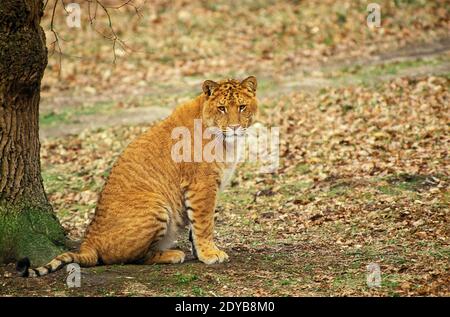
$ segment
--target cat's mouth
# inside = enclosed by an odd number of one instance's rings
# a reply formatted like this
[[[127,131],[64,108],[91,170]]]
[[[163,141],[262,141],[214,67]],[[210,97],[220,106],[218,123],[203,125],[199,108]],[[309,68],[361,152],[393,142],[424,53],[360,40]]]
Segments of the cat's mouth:
[[[238,133],[228,134],[223,133],[222,136],[224,141],[229,142],[235,142],[239,140],[243,140],[245,136],[245,133],[237,134]]]
[[[241,132],[239,133],[235,132],[233,133],[223,133],[221,134],[225,137],[242,137],[246,135],[245,132]]]
[[[226,141],[231,141],[240,139],[246,136],[247,134],[247,128],[240,127],[236,129],[229,129],[231,128],[222,129],[217,127],[215,128],[214,129],[214,134],[219,138]]]
[[[246,128],[238,127],[240,128],[234,129],[230,129],[228,128],[224,130],[222,130],[222,136],[226,139],[231,139],[244,137],[246,134]]]

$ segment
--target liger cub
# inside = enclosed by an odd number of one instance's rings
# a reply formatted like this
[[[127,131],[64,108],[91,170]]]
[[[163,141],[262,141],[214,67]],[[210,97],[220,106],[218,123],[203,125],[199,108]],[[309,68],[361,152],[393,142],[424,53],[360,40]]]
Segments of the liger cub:
[[[257,82],[255,77],[251,76],[242,81],[231,79],[218,82],[207,80],[202,85],[203,92],[194,99],[177,107],[170,116],[134,140],[125,150],[116,162],[100,196],[94,218],[88,227],[78,253],[68,252],[61,254],[42,267],[30,268],[29,260],[25,258],[17,263],[19,275],[32,277],[45,275],[55,271],[70,263],[77,263],[86,268],[100,264],[139,263],[145,264],[164,263],[183,263],[186,253],[172,247],[180,229],[189,226],[189,234],[194,255],[202,262],[208,264],[221,263],[228,260],[228,255],[217,247],[213,238],[215,205],[218,192],[230,167],[236,163],[222,160],[174,160],[173,149],[177,139],[172,138],[173,130],[185,126],[189,131],[191,144],[195,144],[195,127],[200,121],[202,129],[214,128],[212,137],[225,148],[235,144],[233,141],[243,136],[254,120],[257,112],[256,90]],[[203,149],[209,140],[202,138],[199,146]],[[196,155],[194,152],[198,147],[191,146],[191,158]]]

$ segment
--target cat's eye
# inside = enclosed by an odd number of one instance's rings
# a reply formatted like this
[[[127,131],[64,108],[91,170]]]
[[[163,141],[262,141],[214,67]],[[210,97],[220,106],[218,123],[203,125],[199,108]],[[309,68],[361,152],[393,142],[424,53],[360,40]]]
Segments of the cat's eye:
[[[246,109],[246,105],[240,105],[239,108],[240,113],[241,112],[245,110]]]
[[[218,109],[221,113],[225,113],[226,112],[226,108],[223,106],[219,106]]]

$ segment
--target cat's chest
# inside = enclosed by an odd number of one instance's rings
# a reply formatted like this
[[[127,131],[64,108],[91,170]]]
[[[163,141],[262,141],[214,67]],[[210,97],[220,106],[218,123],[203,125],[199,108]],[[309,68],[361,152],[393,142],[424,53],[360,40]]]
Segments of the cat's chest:
[[[226,168],[224,168],[220,185],[219,190],[219,191],[223,191],[228,184],[229,184],[234,173],[236,169],[236,165],[238,164],[233,164],[233,165]]]
[[[224,164],[222,172],[222,177],[220,186],[219,191],[223,191],[225,187],[229,184],[234,174],[238,164],[243,154],[241,148],[237,148],[239,149],[237,150],[232,158],[232,160]]]

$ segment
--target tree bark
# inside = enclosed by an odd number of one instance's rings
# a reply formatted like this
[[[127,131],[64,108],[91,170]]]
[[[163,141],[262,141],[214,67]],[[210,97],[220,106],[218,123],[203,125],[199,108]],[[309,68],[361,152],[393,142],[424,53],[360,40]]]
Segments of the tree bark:
[[[43,13],[43,0],[1,0],[0,5],[0,262],[8,262],[27,256],[37,264],[41,264],[61,251],[64,240],[64,233],[46,197],[40,171],[40,149],[38,124],[39,116],[40,85],[47,62],[47,51],[45,43],[45,35],[39,24]]]

